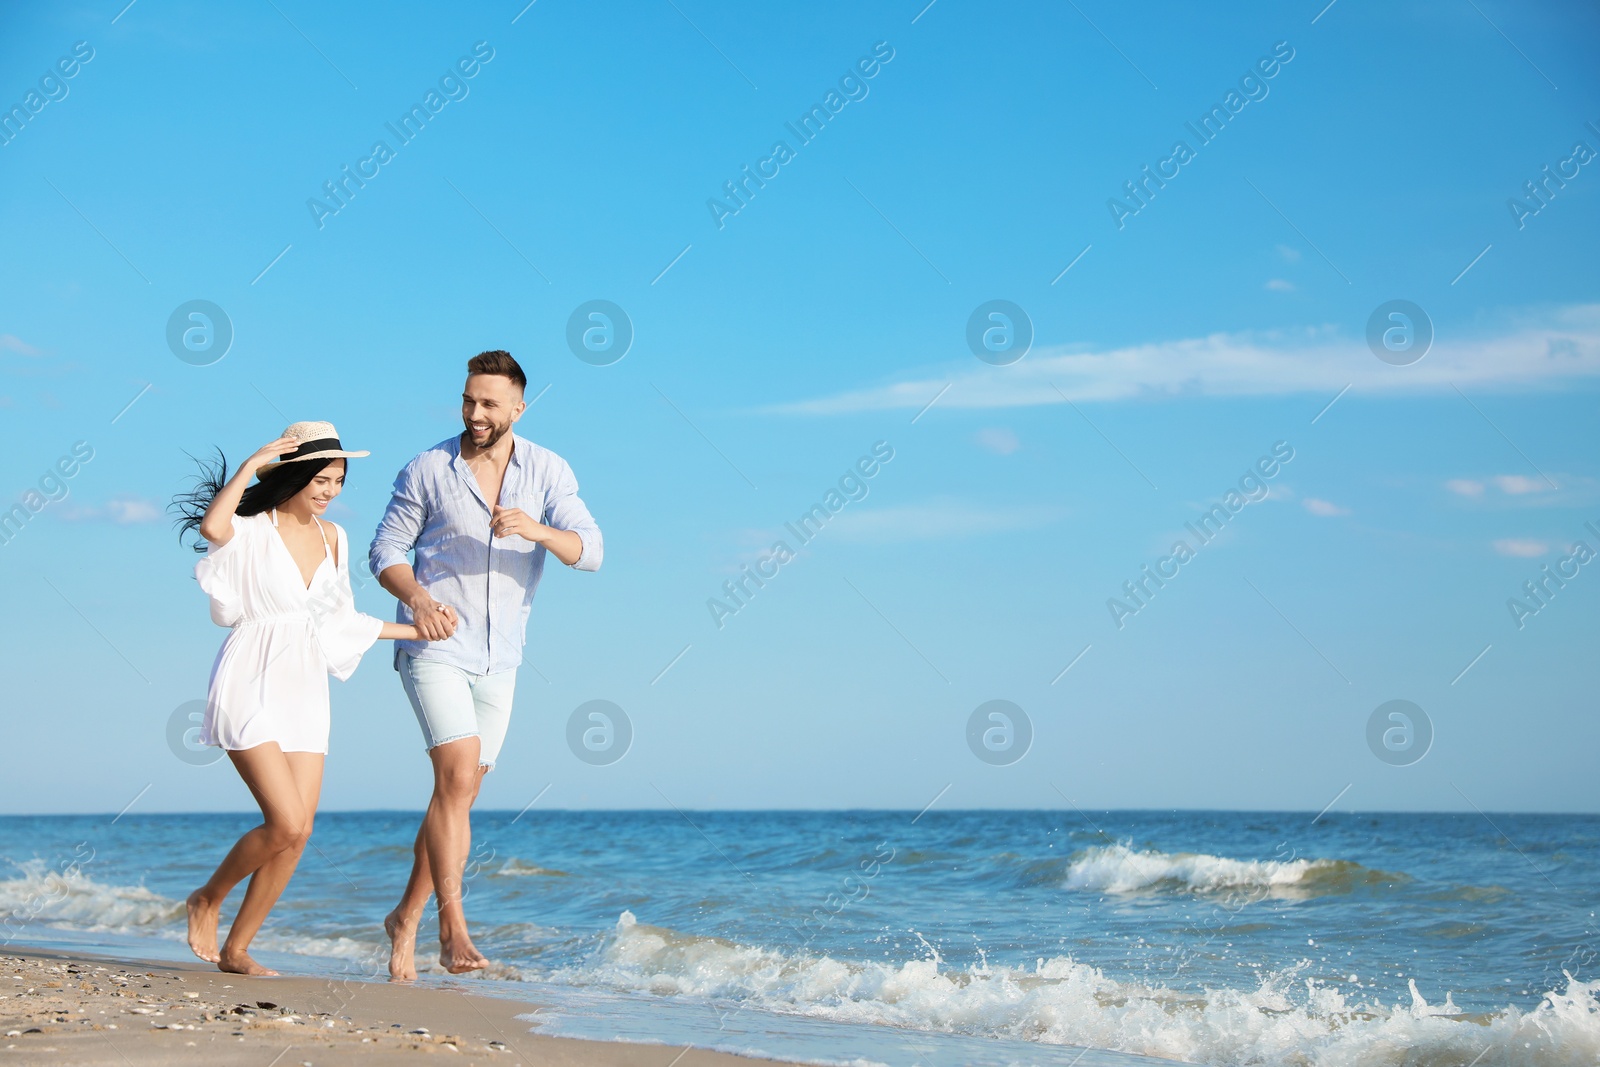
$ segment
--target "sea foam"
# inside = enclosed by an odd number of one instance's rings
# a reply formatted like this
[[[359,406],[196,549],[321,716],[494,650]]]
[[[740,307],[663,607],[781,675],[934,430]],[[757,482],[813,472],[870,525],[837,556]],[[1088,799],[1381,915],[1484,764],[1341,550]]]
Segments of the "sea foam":
[[[609,937],[588,964],[543,976],[576,985],[743,1004],[753,1009],[839,1021],[1099,1048],[1229,1067],[1281,1064],[1309,1067],[1397,1067],[1416,1064],[1536,1065],[1593,1065],[1600,1054],[1600,983],[1568,978],[1565,991],[1550,991],[1531,1011],[1512,1007],[1466,1017],[1447,997],[1432,1005],[1412,981],[1408,1004],[1355,998],[1301,974],[1310,961],[1263,976],[1254,989],[1178,990],[1112,979],[1097,968],[1066,957],[1040,958],[1032,969],[990,965],[951,969],[937,957],[897,962],[845,961],[822,955],[799,954],[688,935],[639,923],[631,912],[623,912]]]
[[[81,930],[129,932],[166,924],[183,915],[183,905],[140,886],[108,885],[95,881],[76,867],[56,871],[40,858],[16,864],[21,876],[0,881],[0,916],[9,935],[28,922],[67,925]]]

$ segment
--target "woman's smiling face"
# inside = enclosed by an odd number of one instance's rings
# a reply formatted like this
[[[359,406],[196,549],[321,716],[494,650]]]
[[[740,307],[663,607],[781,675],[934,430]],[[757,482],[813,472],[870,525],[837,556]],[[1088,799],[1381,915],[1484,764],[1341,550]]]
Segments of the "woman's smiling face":
[[[339,495],[343,488],[346,472],[346,459],[339,458],[330,462],[316,474],[308,485],[292,498],[291,503],[298,508],[302,507],[315,517],[323,515],[331,501]]]

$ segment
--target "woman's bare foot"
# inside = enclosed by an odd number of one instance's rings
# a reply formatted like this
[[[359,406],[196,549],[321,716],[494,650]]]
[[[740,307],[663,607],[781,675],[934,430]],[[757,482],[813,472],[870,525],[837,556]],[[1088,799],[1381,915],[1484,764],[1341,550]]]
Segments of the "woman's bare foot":
[[[220,955],[217,946],[217,931],[221,903],[211,903],[203,899],[201,890],[196,890],[186,898],[186,906],[189,946],[197,957],[208,962],[219,963]]]
[[[452,940],[441,939],[441,947],[440,962],[450,974],[458,974],[485,968],[489,965],[489,961],[477,950],[467,935],[463,933],[459,938]]]
[[[258,976],[277,976],[279,972],[266,968],[255,961],[245,952],[224,952],[218,962],[219,970],[230,973]]]
[[[417,923],[405,921],[397,908],[384,919],[384,929],[391,942],[391,953],[389,963],[389,974],[392,981],[414,981],[417,976],[414,962],[415,942]]]

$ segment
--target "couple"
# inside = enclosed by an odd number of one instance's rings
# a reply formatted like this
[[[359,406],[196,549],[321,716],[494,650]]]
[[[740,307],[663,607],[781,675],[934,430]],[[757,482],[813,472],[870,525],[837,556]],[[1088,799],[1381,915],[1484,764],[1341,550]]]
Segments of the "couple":
[[[491,350],[469,359],[462,401],[463,433],[420,454],[401,471],[369,552],[371,570],[400,603],[393,624],[354,610],[345,532],[322,516],[344,486],[347,461],[370,453],[345,450],[329,422],[298,422],[247,459],[234,474],[206,469],[196,489],[176,499],[181,531],[199,533],[197,577],[216,623],[232,628],[213,666],[201,740],[224,749],[262,810],[263,822],[238,840],[206,884],[187,897],[188,941],[196,955],[232,973],[274,975],[250,957],[249,946],[294,871],[311,833],[328,745],[330,719],[327,674],[345,680],[377,639],[396,640],[395,666],[421,728],[434,774],[433,794],[415,840],[413,868],[401,900],[385,920],[392,979],[415,979],[415,936],[430,894],[437,897],[442,965],[453,974],[489,965],[469,937],[462,906],[462,878],[470,846],[470,811],[484,776],[494,765],[507,729],[529,611],[547,553],[578,570],[598,570],[604,552],[600,531],[578,494],[574,474],[562,458],[511,431],[526,409],[524,372],[508,352]],[[216,944],[221,907],[230,890],[248,877],[248,888],[223,945]]]

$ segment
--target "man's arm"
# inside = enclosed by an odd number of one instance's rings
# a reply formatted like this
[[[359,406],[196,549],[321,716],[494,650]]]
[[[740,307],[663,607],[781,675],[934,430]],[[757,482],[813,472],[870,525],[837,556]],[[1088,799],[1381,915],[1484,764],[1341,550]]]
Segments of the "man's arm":
[[[453,635],[458,619],[453,608],[438,603],[415,578],[413,567],[408,563],[399,563],[384,569],[377,576],[381,586],[408,606],[421,639],[427,641],[444,640]]]
[[[532,519],[519,509],[507,509],[496,505],[493,510],[490,533],[500,537],[516,534],[536,543],[542,544],[564,564],[571,566],[581,558],[584,546],[581,538],[575,533],[549,526]]]
[[[369,550],[369,566],[383,588],[407,605],[422,639],[430,641],[444,640],[453,634],[456,623],[455,611],[438,603],[417,581],[408,555],[414,548],[426,523],[428,509],[418,488],[414,462],[401,471],[395,481],[391,499],[379,524]]]
[[[497,537],[515,534],[543,545],[563,563],[576,569],[590,571],[599,570],[603,556],[603,540],[599,527],[578,494],[577,482],[569,466],[561,460],[561,468],[546,507],[549,524],[541,523],[518,509],[494,508],[491,529]]]

